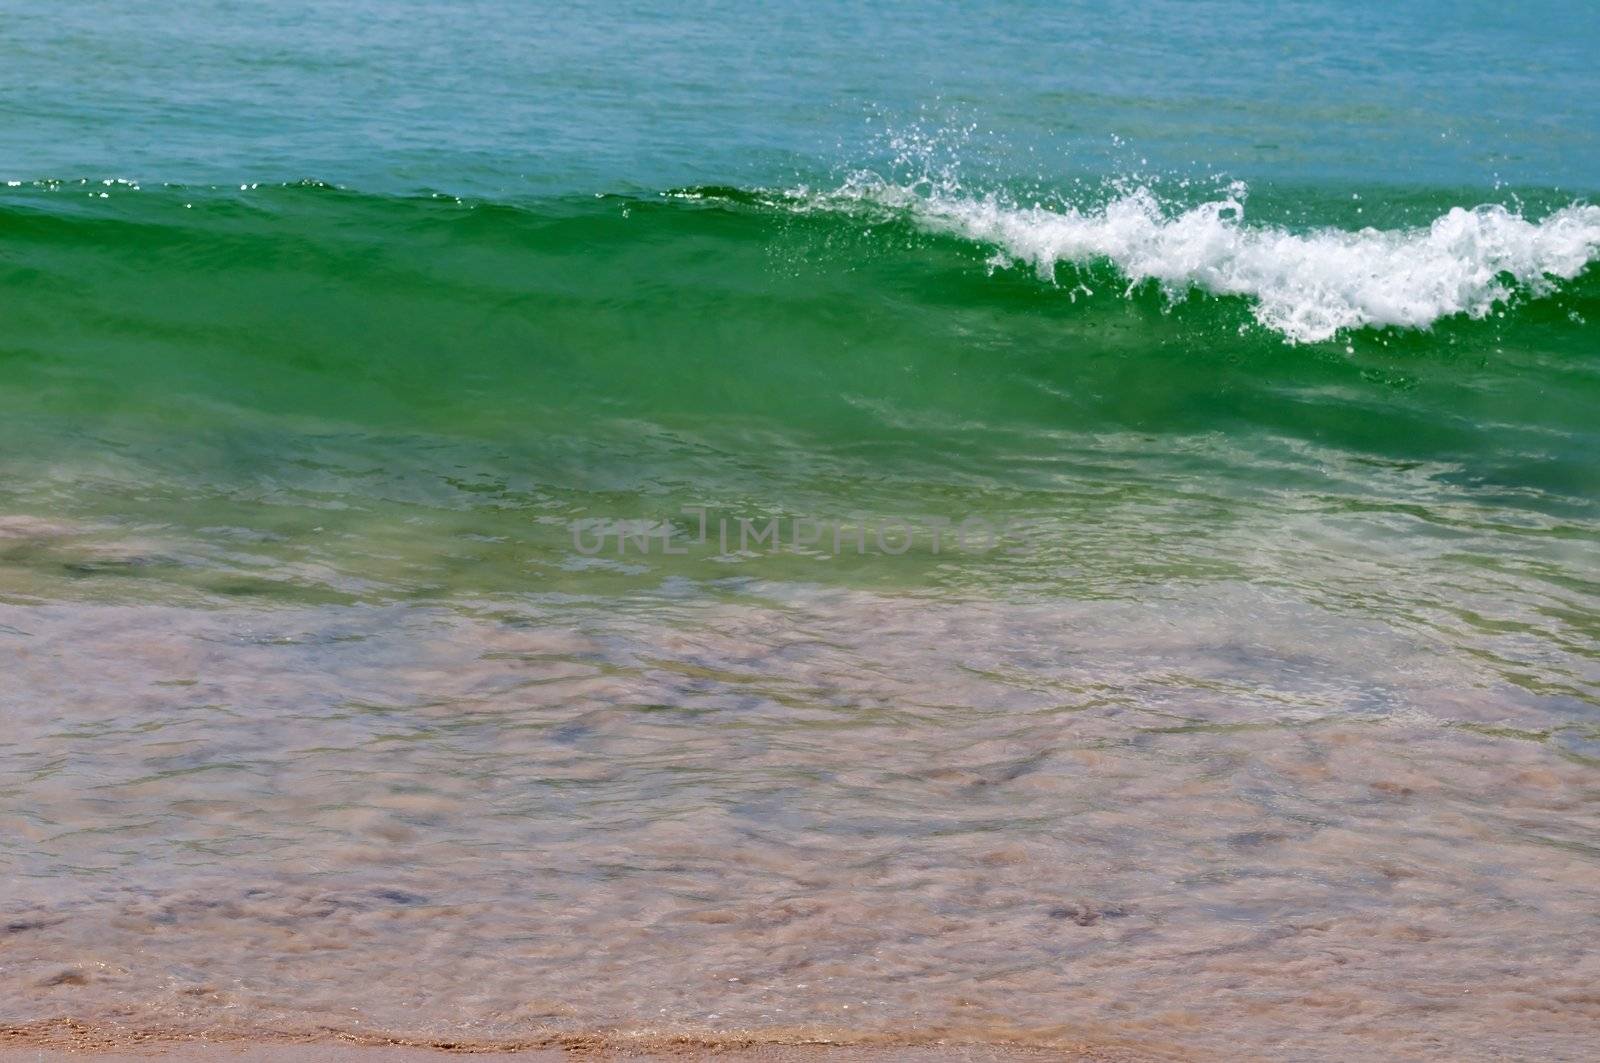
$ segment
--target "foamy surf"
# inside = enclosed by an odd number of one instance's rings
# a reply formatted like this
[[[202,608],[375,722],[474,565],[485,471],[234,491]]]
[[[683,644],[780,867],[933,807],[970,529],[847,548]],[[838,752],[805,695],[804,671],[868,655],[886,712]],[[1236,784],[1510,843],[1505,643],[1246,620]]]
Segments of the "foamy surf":
[[[1044,280],[1055,281],[1058,266],[1111,262],[1133,287],[1154,282],[1174,301],[1196,292],[1248,298],[1256,321],[1293,342],[1325,341],[1348,329],[1391,326],[1424,329],[1453,314],[1483,319],[1520,290],[1536,296],[1549,295],[1557,281],[1574,279],[1600,252],[1600,206],[1572,204],[1536,222],[1498,205],[1451,209],[1425,227],[1392,230],[1324,228],[1306,232],[1245,223],[1245,185],[1236,183],[1220,198],[1183,210],[1167,209],[1150,189],[1141,186],[1093,209],[1016,206],[995,196],[972,197],[943,189],[893,184],[868,175],[856,178],[822,200],[829,205],[864,203],[907,211],[921,227],[994,246],[996,265],[1029,264]]]

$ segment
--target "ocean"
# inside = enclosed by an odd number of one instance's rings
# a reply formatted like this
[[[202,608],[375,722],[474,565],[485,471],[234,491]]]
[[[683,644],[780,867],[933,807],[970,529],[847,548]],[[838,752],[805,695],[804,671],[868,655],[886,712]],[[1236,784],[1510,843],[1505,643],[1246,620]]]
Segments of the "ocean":
[[[1251,4],[521,4],[498,0],[203,3],[0,5],[0,1023],[25,1043],[67,1018],[96,1030],[381,1037],[493,1045],[582,1036],[726,1043],[1081,1044],[1184,1058],[1587,1058],[1600,1036],[1600,440],[1600,23],[1585,3]]]

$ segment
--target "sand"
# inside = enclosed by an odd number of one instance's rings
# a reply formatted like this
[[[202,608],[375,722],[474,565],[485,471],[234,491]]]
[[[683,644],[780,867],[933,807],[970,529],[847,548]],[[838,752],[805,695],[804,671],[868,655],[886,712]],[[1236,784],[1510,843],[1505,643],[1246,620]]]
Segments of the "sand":
[[[917,1060],[966,1061],[970,1063],[1009,1063],[1013,1061],[1075,1060],[1114,1063],[1191,1058],[1187,1053],[1086,1043],[1045,1046],[969,1043],[952,1040],[895,1043],[891,1038],[868,1039],[854,1044],[753,1037],[698,1038],[671,1036],[565,1035],[537,1043],[458,1042],[420,1043],[343,1035],[331,1037],[282,1037],[268,1032],[254,1037],[93,1027],[70,1019],[0,1028],[0,1063],[81,1058],[99,1063],[129,1063],[152,1060],[223,1060],[229,1063],[421,1063],[468,1056],[535,1061],[592,1060],[609,1059],[677,1061],[711,1058],[736,1063],[906,1063]]]

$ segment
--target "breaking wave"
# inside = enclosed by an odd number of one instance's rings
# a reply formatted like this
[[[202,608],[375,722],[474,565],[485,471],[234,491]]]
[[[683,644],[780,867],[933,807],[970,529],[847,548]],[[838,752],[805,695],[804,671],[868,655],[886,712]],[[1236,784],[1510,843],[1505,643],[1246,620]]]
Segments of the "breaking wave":
[[[1294,343],[1324,341],[1347,329],[1392,326],[1423,329],[1452,314],[1483,318],[1520,290],[1534,296],[1550,294],[1557,281],[1574,279],[1600,254],[1600,207],[1575,203],[1535,222],[1500,205],[1450,209],[1422,228],[1348,230],[1328,227],[1305,232],[1245,222],[1246,186],[1236,182],[1220,198],[1184,209],[1168,209],[1150,189],[1138,186],[1095,208],[1018,206],[995,196],[974,197],[889,182],[861,175],[812,203],[833,206],[865,204],[907,212],[920,227],[993,246],[995,267],[1025,263],[1052,282],[1059,266],[1110,262],[1132,287],[1154,282],[1174,301],[1196,291],[1251,299],[1255,320]]]

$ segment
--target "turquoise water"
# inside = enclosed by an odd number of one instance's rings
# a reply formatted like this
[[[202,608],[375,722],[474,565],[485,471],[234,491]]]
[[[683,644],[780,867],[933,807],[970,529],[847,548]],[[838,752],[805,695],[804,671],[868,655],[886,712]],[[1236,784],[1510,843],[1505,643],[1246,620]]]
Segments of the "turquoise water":
[[[64,1016],[150,1029],[359,1030],[496,1041],[562,1033],[1110,1042],[1292,1059],[1446,1046],[1454,1059],[1517,1049],[1579,1058],[1594,1041],[1594,771],[1600,752],[1600,205],[1600,26],[1583,5],[1155,4],[1113,15],[1087,5],[534,6],[433,1],[401,4],[82,6],[8,12],[0,83],[0,615],[0,814],[12,1024]]]
[[[4,91],[6,176],[20,179],[118,176],[156,182],[236,184],[314,178],[373,192],[443,191],[506,198],[557,193],[647,192],[691,184],[771,185],[864,164],[881,128],[972,128],[984,143],[968,164],[1006,176],[1053,181],[1068,173],[1096,178],[1143,167],[1198,176],[1222,169],[1251,181],[1301,179],[1487,191],[1498,181],[1592,192],[1598,160],[1594,22],[1583,3],[1490,4],[1156,3],[1110,17],[1095,4],[780,5],[763,13],[714,2],[689,9],[640,6],[426,2],[199,6],[180,19],[149,3],[11,12]]]

